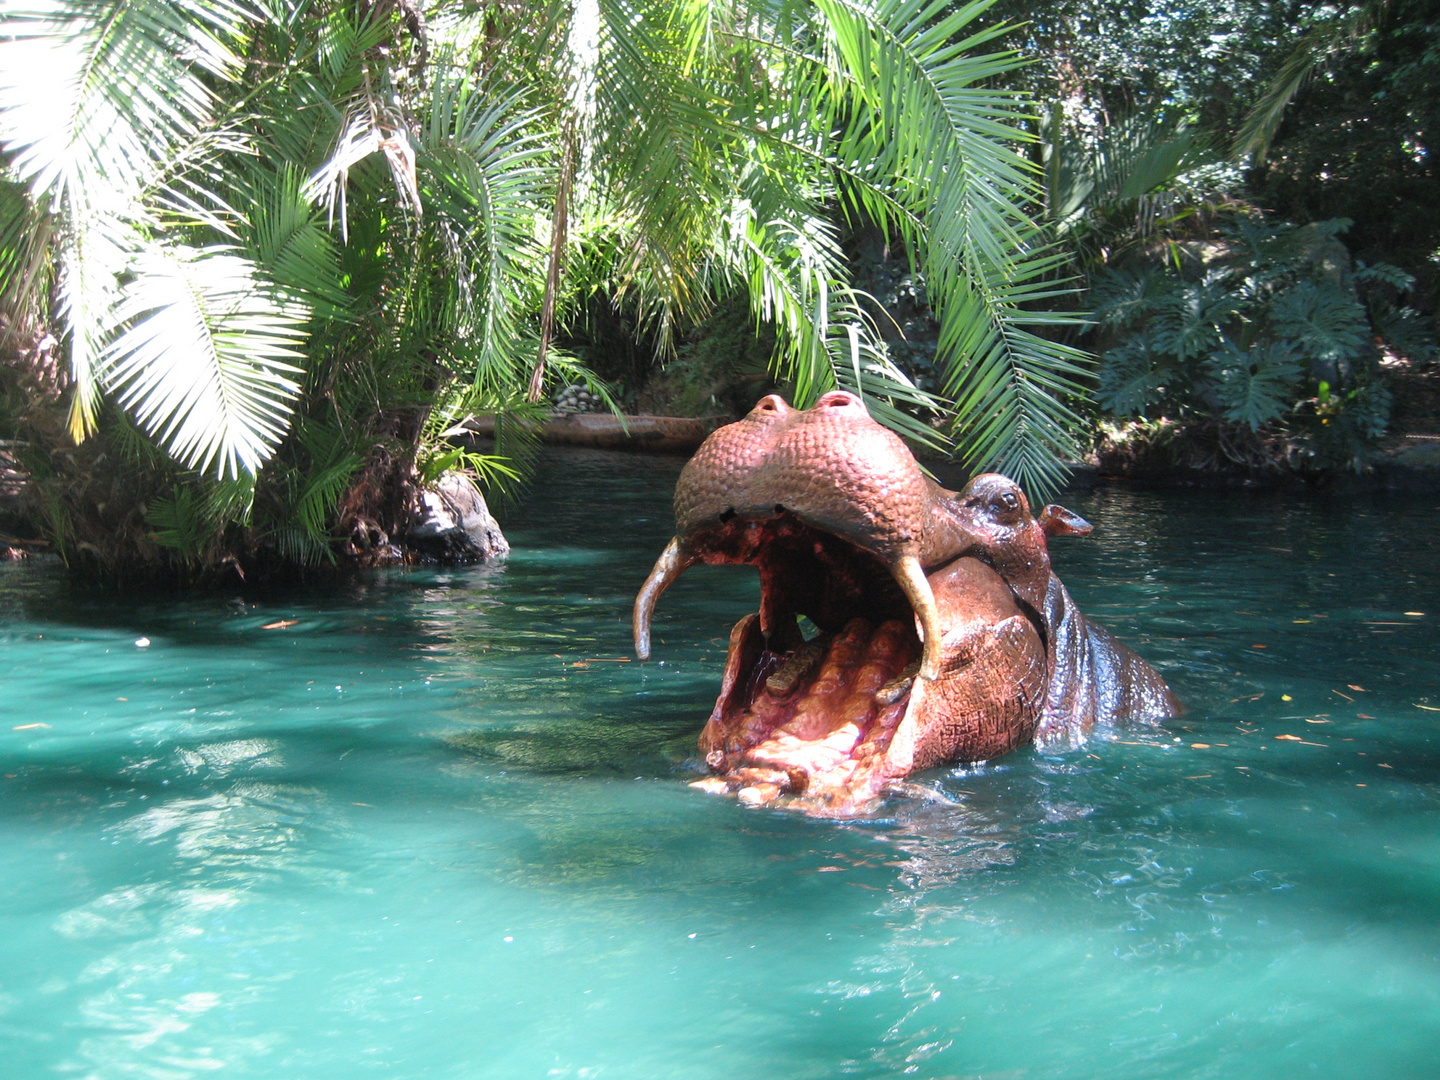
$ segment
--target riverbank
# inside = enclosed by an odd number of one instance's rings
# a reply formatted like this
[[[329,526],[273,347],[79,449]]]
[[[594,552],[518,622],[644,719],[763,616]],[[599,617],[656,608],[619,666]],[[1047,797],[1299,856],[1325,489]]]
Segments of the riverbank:
[[[1340,496],[1379,492],[1424,496],[1440,492],[1440,371],[1390,371],[1389,376],[1395,402],[1390,433],[1359,468],[1310,471],[1284,467],[1281,454],[1256,464],[1239,465],[1214,452],[1205,466],[1187,462],[1206,455],[1195,450],[1201,439],[1192,437],[1189,445],[1180,424],[1162,431],[1159,439],[1154,426],[1129,445],[1113,434],[1098,443],[1086,460],[1071,462],[1067,490],[1088,490],[1109,484],[1148,489],[1323,491]],[[546,444],[682,458],[690,454],[710,432],[727,421],[726,417],[614,416],[607,413],[557,412],[544,426],[540,436]],[[51,549],[26,498],[27,477],[7,450],[0,445],[0,560],[17,560],[44,553]],[[441,506],[457,519],[445,533],[444,513],[431,512],[419,528],[414,553],[397,549],[394,558],[377,562],[477,561],[473,551],[463,559],[448,559],[446,553],[458,545],[447,540],[467,515]],[[968,471],[954,461],[932,456],[923,462],[943,486],[958,490],[968,479]],[[328,577],[362,565],[342,555],[334,566],[307,568],[300,577]],[[470,425],[482,449],[489,434],[483,421]],[[363,565],[376,565],[374,552],[368,553]]]

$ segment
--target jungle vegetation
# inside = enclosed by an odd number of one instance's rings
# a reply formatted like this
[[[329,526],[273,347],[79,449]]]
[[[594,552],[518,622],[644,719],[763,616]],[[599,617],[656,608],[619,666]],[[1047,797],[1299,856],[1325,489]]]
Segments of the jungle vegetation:
[[[1387,382],[1436,370],[1435,300],[1440,288],[1440,175],[1433,149],[1440,121],[1440,4],[1413,0],[1317,5],[1216,0],[1171,5],[1063,0],[1033,9],[1026,33],[1038,64],[1021,76],[1037,98],[1052,95],[1040,134],[1049,210],[1058,231],[1071,238],[1081,308],[1093,314],[1082,344],[1097,355],[1097,435],[1103,454],[1128,441],[1120,457],[1149,457],[1151,465],[1324,476],[1337,469],[1365,468],[1386,432],[1392,397]]]
[[[398,558],[419,490],[457,468],[494,493],[522,477],[533,424],[557,388],[579,383],[609,405],[658,372],[702,380],[742,356],[802,406],[835,385],[862,392],[874,414],[916,442],[1013,475],[1037,493],[1053,487],[1101,421],[1208,423],[1240,458],[1277,445],[1305,468],[1359,463],[1385,424],[1378,350],[1431,364],[1440,218],[1432,144],[1440,60],[1434,5],[1411,0],[1323,6],[1242,0],[1182,4],[909,0],[581,0],[522,3],[499,0],[5,0],[0,56],[0,450],[25,483],[30,521],[71,566],[105,576],[189,581]],[[878,238],[904,300],[930,327],[923,349],[897,339],[896,302],[866,295],[857,238]],[[460,421],[485,412],[499,418],[493,454],[457,442]]]

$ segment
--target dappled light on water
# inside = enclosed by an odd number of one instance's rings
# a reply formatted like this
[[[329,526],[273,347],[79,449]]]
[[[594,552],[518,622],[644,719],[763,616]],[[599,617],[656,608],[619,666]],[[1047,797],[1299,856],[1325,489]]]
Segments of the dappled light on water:
[[[729,627],[756,602],[746,571],[696,569],[668,592],[655,620],[654,660],[642,666],[629,656],[629,603],[671,527],[667,500],[678,466],[664,459],[551,454],[529,501],[505,522],[515,553],[506,567],[388,574],[357,585],[276,595],[119,598],[83,593],[45,565],[0,567],[0,668],[7,673],[0,741],[0,1022],[8,1075],[97,1077],[932,1077],[1418,1077],[1431,1075],[1440,1032],[1440,741],[1440,586],[1433,565],[1436,506],[1104,490],[1063,500],[1096,524],[1095,537],[1054,542],[1055,565],[1082,607],[1158,665],[1189,708],[1164,726],[1098,732],[1085,743],[914,776],[869,817],[837,823],[696,793],[696,736],[714,700]]]

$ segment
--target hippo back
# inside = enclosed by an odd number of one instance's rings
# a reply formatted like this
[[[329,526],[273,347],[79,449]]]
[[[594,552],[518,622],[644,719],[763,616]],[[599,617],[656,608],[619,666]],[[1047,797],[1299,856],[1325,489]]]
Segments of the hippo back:
[[[1057,740],[1085,733],[1097,722],[1131,721],[1154,722],[1179,713],[1178,701],[1155,669],[1101,626],[1083,616],[1060,579],[1050,575],[1043,615],[1048,634],[1048,691],[1037,736],[1043,740]]]

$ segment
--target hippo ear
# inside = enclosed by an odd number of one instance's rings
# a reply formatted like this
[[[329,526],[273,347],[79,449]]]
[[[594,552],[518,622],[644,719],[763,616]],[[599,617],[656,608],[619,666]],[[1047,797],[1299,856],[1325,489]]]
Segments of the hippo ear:
[[[1056,504],[1048,504],[1042,508],[1038,521],[1047,538],[1062,535],[1087,535],[1093,531],[1093,526],[1077,514]]]

